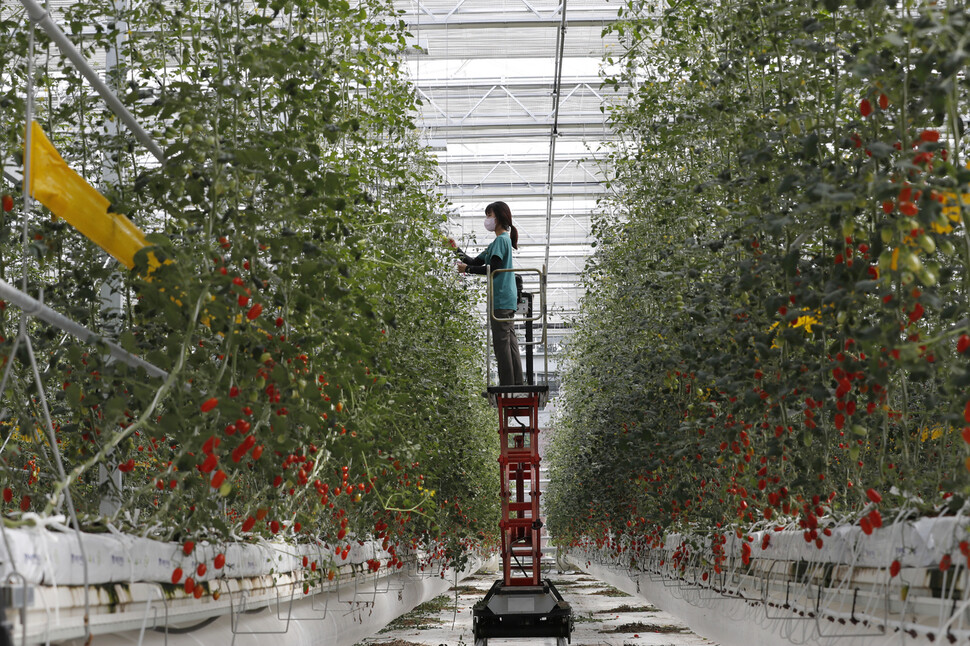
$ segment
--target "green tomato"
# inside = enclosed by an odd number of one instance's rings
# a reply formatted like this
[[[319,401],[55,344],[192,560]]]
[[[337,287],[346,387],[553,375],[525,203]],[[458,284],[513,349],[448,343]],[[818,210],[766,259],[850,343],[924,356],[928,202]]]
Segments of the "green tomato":
[[[903,259],[906,266],[909,270],[915,274],[921,270],[923,266],[922,262],[917,254],[913,253],[907,253],[904,259]]]
[[[896,226],[897,230],[904,233],[907,233],[919,227],[917,222],[911,218],[902,218],[897,221]]]
[[[890,271],[892,258],[892,252],[887,250],[881,253],[879,257],[878,264],[880,273],[885,273]]]

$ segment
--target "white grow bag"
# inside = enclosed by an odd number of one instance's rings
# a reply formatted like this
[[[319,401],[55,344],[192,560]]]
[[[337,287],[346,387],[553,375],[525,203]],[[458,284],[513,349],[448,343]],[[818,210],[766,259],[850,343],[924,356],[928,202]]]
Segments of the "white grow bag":
[[[743,540],[729,534],[719,575],[715,573],[709,539],[667,535],[663,548],[636,552],[627,538],[601,548],[574,548],[567,553],[570,563],[630,594],[638,595],[683,620],[693,631],[724,646],[752,646],[758,644],[817,644],[835,646],[865,646],[970,643],[970,572],[958,544],[970,536],[966,516],[898,520],[866,537],[858,526],[836,527],[820,549],[806,541],[801,531],[753,532],[748,565],[741,558]],[[948,554],[953,565],[944,573],[939,569],[940,561]],[[889,566],[896,559],[901,569],[895,577],[890,575]],[[672,557],[685,546],[688,555],[678,560]],[[771,535],[765,550],[761,547],[764,534]]]
[[[413,607],[441,593],[480,567],[481,559],[474,559],[461,573],[445,569],[443,563],[412,555],[403,569],[368,571],[364,563],[369,559],[388,559],[377,543],[353,544],[347,560],[336,559],[337,575],[331,580],[315,574],[308,584],[311,568],[302,566],[304,557],[326,568],[332,551],[325,545],[295,545],[278,542],[216,546],[201,542],[188,557],[179,545],[118,534],[81,534],[87,562],[87,604],[85,600],[85,574],[77,534],[38,527],[5,531],[0,544],[0,589],[9,632],[14,644],[62,643],[83,644],[87,628],[99,644],[218,644],[265,646],[267,638],[293,645],[348,646],[373,633]],[[180,567],[206,591],[199,600],[171,583],[173,568]],[[212,564],[214,556],[220,552],[226,555],[226,566],[218,571]],[[198,562],[208,563],[204,576],[195,576]],[[218,588],[219,600],[211,593]]]

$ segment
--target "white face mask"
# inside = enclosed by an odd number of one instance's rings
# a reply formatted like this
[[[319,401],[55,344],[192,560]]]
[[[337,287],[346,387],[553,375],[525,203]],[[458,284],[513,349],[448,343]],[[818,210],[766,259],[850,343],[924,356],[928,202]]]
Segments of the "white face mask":
[[[494,216],[486,217],[484,223],[486,230],[493,232],[496,228],[496,220]]]

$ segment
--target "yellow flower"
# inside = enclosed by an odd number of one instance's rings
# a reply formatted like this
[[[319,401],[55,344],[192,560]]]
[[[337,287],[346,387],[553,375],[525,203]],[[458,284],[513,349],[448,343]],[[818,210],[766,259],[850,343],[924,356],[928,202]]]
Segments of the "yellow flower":
[[[811,326],[819,323],[818,319],[812,316],[808,315],[802,315],[804,316],[799,316],[795,323],[791,326],[797,328],[802,326],[807,334],[811,334],[812,332]]]
[[[818,325],[822,314],[820,309],[811,310],[803,306],[800,311],[806,312],[810,312],[814,313],[801,315],[793,322],[789,322],[788,326],[794,328],[803,327],[807,334],[812,334],[812,325]],[[780,322],[776,321],[768,328],[768,332],[772,332],[779,326]],[[771,348],[776,349],[780,347],[777,343],[775,335],[772,342]],[[829,307],[834,307],[834,305],[829,305]]]
[[[920,441],[924,442],[928,439],[935,440],[941,437],[944,433],[944,429],[940,424],[929,428],[924,427],[920,432]]]
[[[961,194],[960,199],[958,204],[956,192],[949,191],[943,193],[943,207],[942,212],[953,222],[962,222],[961,203],[965,206],[970,206],[970,194],[965,193]]]

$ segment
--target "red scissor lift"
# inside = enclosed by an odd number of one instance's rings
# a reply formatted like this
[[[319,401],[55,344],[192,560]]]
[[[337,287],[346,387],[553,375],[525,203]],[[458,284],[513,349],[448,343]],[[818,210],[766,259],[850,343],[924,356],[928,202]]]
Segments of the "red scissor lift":
[[[504,583],[509,586],[540,585],[541,535],[542,524],[539,511],[540,486],[539,481],[538,423],[539,393],[530,393],[522,398],[505,394],[496,397],[499,412],[501,451],[499,462],[502,473],[501,484],[502,520],[500,521]]]
[[[548,579],[543,580],[541,574],[541,538],[540,495],[539,412],[548,398],[548,386],[521,385],[488,387],[489,400],[499,411],[501,508],[503,517],[500,522],[503,578],[495,582],[485,597],[473,608],[473,630],[476,646],[486,646],[488,638],[555,638],[560,646],[569,641],[572,629],[571,608]],[[531,324],[526,324],[527,381],[533,384]],[[526,321],[532,321],[531,295],[525,293],[527,305]]]

